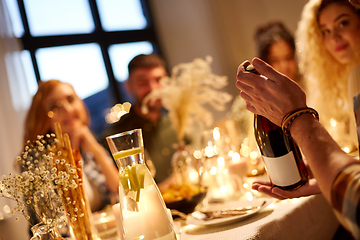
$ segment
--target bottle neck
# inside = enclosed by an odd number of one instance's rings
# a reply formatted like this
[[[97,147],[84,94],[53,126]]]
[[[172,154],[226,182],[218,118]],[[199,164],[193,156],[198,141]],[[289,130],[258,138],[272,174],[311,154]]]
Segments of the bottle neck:
[[[278,129],[279,127],[280,129],[280,127],[273,123],[268,119],[265,117],[264,116],[255,114],[255,121],[258,121],[258,123],[256,123],[261,125],[263,130],[266,132],[267,132]]]

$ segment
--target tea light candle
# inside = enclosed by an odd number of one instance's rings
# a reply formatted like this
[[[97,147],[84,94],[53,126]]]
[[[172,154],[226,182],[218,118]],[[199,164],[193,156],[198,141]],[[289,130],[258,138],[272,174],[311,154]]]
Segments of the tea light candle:
[[[163,239],[176,240],[176,238],[172,222],[166,208],[155,187],[151,185],[140,191],[140,199],[138,203],[138,211],[129,211],[125,209],[122,210],[123,215],[121,217],[121,209],[120,204],[115,204],[113,208],[119,231],[121,237],[125,231],[126,235],[125,240],[143,236],[147,239]]]
[[[233,157],[230,161],[228,167],[229,173],[232,174],[237,175],[241,179],[246,175],[248,166],[247,165],[247,160],[244,158],[240,158],[240,154],[238,159]]]

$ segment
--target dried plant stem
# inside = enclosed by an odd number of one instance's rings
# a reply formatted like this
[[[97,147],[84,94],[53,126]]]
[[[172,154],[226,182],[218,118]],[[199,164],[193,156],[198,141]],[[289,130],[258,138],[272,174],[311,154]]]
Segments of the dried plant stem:
[[[68,133],[63,135],[59,124],[55,124],[55,129],[56,135],[58,139],[58,146],[63,152],[63,156],[65,160],[65,164],[63,163],[56,164],[58,171],[68,171],[66,165],[70,166],[70,169],[74,169],[77,173],[78,178],[72,178],[71,180],[75,181],[78,187],[75,189],[72,188],[68,189],[64,189],[62,185],[58,186],[62,189],[63,195],[62,199],[64,203],[69,222],[70,222],[73,229],[74,234],[77,240],[84,239],[89,240],[93,239],[92,228],[88,211],[86,204],[86,198],[84,189],[82,183],[82,167],[79,163],[81,157],[79,152],[75,153],[72,149]],[[74,154],[77,157],[75,162]],[[76,215],[76,218],[71,216]]]

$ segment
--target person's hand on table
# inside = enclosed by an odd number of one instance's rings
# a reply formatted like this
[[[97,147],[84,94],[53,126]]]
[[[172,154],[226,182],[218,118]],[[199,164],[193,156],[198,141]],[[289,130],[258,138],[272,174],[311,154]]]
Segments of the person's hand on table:
[[[258,58],[253,58],[252,63],[255,68],[262,76],[257,75],[253,73],[247,72],[244,69],[251,63],[248,61],[243,62],[239,67],[237,73],[237,80],[236,84],[237,88],[241,90],[240,95],[246,102],[246,108],[253,113],[265,116],[274,123],[280,126],[283,117],[288,113],[296,109],[306,107],[306,98],[305,94],[298,84],[282,74],[278,72],[269,65]]]

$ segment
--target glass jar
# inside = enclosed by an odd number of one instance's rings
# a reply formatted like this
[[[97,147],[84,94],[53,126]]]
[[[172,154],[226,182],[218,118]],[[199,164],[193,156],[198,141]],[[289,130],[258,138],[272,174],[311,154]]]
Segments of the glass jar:
[[[144,153],[141,129],[137,129],[107,137],[107,142],[119,169],[119,177],[120,181],[119,188],[119,212],[114,212],[122,226],[119,231],[122,240],[140,239],[147,240],[176,240],[176,236],[171,215],[167,209],[159,190],[147,167],[144,162]]]

